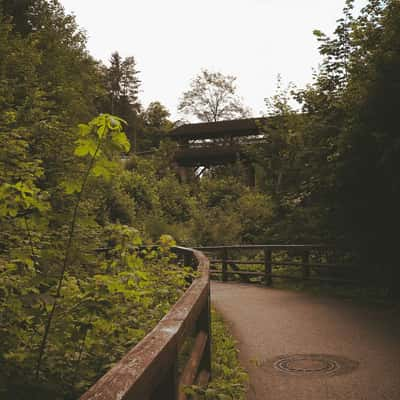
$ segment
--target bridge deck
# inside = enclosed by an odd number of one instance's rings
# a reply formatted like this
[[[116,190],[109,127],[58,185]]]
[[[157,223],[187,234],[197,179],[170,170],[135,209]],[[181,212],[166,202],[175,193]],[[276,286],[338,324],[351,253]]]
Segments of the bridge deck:
[[[263,288],[245,284],[212,282],[212,302],[232,326],[232,333],[239,340],[240,357],[244,367],[250,372],[249,400],[393,400],[400,399],[400,325],[399,310],[387,310],[377,306],[365,305],[356,305],[348,302],[296,292]],[[333,360],[337,360],[342,367],[337,374],[309,373],[286,373],[278,371],[273,366],[279,355],[318,354],[331,355]],[[303,366],[313,369],[320,367],[319,361],[306,363],[299,361],[288,365],[295,369]],[[355,361],[347,364],[342,357]]]

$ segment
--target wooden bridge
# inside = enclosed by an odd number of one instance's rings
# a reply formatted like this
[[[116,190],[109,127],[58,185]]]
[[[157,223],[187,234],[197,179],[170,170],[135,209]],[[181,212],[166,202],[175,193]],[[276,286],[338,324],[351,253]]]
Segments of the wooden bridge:
[[[185,181],[194,175],[194,170],[198,176],[211,167],[221,165],[225,165],[234,163],[240,160],[246,165],[249,171],[249,184],[254,185],[254,169],[246,151],[249,145],[265,143],[264,129],[274,129],[276,122],[276,118],[252,118],[246,119],[224,121],[208,123],[199,123],[182,125],[169,133],[168,138],[178,143],[178,149],[174,157],[181,180]]]
[[[188,124],[180,126],[168,134],[169,138],[178,143],[179,149],[175,156],[175,160],[180,167],[192,167],[222,165],[228,164],[236,161],[245,155],[244,150],[245,146],[266,141],[263,135],[263,128],[267,125],[272,127],[275,119],[257,118],[250,119],[230,120],[217,122]]]
[[[332,399],[394,400],[400,398],[400,371],[399,320],[381,310],[346,304],[336,300],[311,297],[303,293],[261,288],[260,284],[271,287],[273,280],[330,281],[335,284],[351,284],[363,277],[362,269],[355,267],[353,256],[348,250],[340,252],[329,246],[291,245],[255,245],[251,246],[222,246],[204,247],[199,250],[177,247],[173,249],[179,256],[177,262],[181,265],[191,265],[198,270],[199,275],[171,310],[150,333],[82,396],[80,400],[186,400],[183,386],[195,384],[205,387],[211,377],[210,274],[220,276],[220,283],[212,283],[213,303],[233,325],[233,332],[240,341],[241,361],[251,374],[248,399],[297,400]],[[178,375],[178,360],[184,344],[191,336],[192,349],[180,375]],[[246,284],[228,283],[238,279]],[[371,329],[376,319],[381,324]]]

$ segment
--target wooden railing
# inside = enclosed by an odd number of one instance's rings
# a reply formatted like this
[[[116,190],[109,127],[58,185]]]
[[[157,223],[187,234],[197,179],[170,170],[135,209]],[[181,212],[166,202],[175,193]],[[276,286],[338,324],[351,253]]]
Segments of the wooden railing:
[[[255,280],[252,278],[261,278],[262,282],[268,286],[272,285],[273,279],[289,279],[294,280],[345,283],[357,283],[365,276],[361,274],[360,268],[354,265],[353,255],[348,251],[340,251],[331,246],[315,245],[233,245],[229,246],[217,246],[201,247],[197,248],[209,256],[211,268],[209,273],[219,275],[224,282],[230,279],[238,279],[249,282]],[[242,266],[248,266],[246,271]]]
[[[201,386],[205,385],[210,378],[211,365],[210,290],[209,262],[206,256],[199,251],[176,246],[174,250],[183,261],[183,265],[193,265],[200,274],[168,313],[149,334],[132,349],[112,368],[89,389],[80,399],[85,400],[183,400],[187,398],[183,390],[186,385],[191,385],[195,383]],[[178,374],[178,359],[184,344],[186,349],[187,343],[192,344],[187,362],[183,366],[181,374]],[[193,337],[191,341],[186,339]]]

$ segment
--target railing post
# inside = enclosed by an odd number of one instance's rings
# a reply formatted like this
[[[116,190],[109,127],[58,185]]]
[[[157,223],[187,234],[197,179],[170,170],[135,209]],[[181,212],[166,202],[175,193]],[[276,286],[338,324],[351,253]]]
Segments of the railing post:
[[[184,252],[183,255],[183,263],[184,267],[193,267],[193,254],[188,252]],[[185,279],[188,284],[191,284],[193,280],[192,277],[188,276]]]
[[[227,248],[225,248],[223,249],[222,258],[222,281],[225,282],[227,281],[227,268],[228,252]]]
[[[178,396],[178,365],[177,360],[165,376],[165,377],[162,383],[158,386],[150,397],[150,400],[176,400]],[[178,356],[176,354],[176,360]]]
[[[304,251],[302,255],[302,261],[303,275],[303,279],[305,280],[309,279],[310,275],[309,256],[310,255],[309,251]]]
[[[264,248],[264,263],[265,281],[265,285],[267,286],[271,286],[272,284],[272,252],[270,249]]]
[[[184,256],[184,266],[192,266],[193,258],[192,259],[192,254],[187,252],[185,252],[183,258]]]
[[[208,335],[206,347],[205,347],[200,366],[199,371],[207,371],[209,375],[209,379],[211,379],[211,341],[212,337],[211,326],[211,310],[210,291],[210,287],[208,290],[208,298],[203,310],[199,318],[198,323],[198,331],[203,330]]]

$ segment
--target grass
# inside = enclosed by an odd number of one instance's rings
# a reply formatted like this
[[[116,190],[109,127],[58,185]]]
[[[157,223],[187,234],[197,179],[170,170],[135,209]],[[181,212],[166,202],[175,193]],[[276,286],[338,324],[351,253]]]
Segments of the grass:
[[[244,400],[247,386],[248,376],[244,369],[240,365],[238,357],[238,350],[235,341],[222,317],[214,308],[212,311],[212,380],[206,388],[199,387],[194,385],[186,388],[186,392],[191,395],[197,395],[199,400]]]

